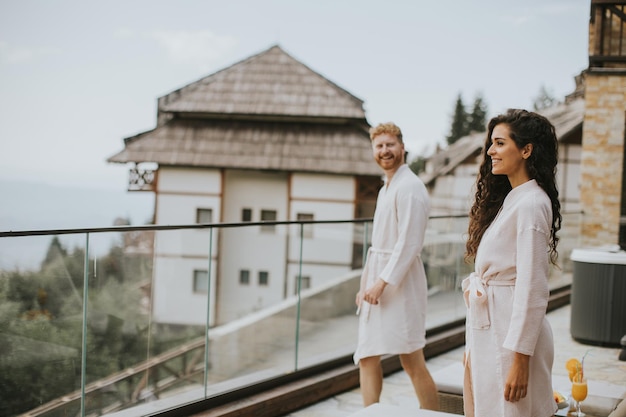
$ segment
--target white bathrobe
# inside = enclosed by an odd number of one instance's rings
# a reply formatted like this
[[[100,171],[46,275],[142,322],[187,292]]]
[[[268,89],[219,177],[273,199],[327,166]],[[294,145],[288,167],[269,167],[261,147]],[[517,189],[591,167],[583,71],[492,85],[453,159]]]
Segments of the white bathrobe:
[[[554,353],[552,332],[546,317],[546,309],[549,296],[548,280],[549,266],[549,240],[551,228],[552,212],[550,199],[533,179],[510,191],[500,211],[485,233],[478,248],[475,263],[475,272],[463,281],[463,290],[468,310],[466,326],[466,354],[469,359],[469,373],[466,365],[465,403],[467,416],[486,417],[551,417],[556,410],[551,380],[551,373]],[[509,402],[504,399],[505,382],[514,357],[514,351],[530,355],[530,372],[527,396],[518,402]]]
[[[388,283],[377,305],[362,302],[359,321],[359,333],[357,349],[354,355],[354,362],[358,364],[361,358],[386,354],[410,353],[425,347],[425,320],[427,301],[427,283],[422,261],[420,257],[429,213],[430,205],[428,193],[422,181],[405,164],[400,167],[393,176],[391,182],[383,186],[379,192],[372,231],[372,246],[369,250],[361,279],[360,290],[362,292],[371,287],[379,277]]]

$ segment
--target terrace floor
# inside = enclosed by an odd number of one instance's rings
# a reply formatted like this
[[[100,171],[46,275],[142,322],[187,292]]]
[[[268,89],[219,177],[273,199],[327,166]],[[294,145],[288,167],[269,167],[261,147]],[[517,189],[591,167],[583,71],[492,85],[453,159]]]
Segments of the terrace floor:
[[[570,334],[570,304],[548,313],[548,319],[551,324],[554,335],[555,349],[555,356],[553,368],[554,382],[556,389],[567,394],[568,386],[563,386],[563,380],[567,381],[566,361],[573,357],[580,359],[587,353],[584,364],[588,378],[592,381],[599,381],[610,384],[616,389],[612,395],[616,395],[623,399],[626,394],[626,361],[618,361],[620,349],[586,345],[575,341]],[[292,413],[285,417],[349,417],[363,409],[360,391],[358,388],[340,394],[333,397]],[[385,378],[381,400],[381,403],[400,406],[404,409],[418,408],[419,404],[408,378],[404,372],[397,372]],[[452,364],[461,362],[463,355],[463,346],[432,358],[427,361],[431,373]],[[590,381],[590,392],[592,387]]]

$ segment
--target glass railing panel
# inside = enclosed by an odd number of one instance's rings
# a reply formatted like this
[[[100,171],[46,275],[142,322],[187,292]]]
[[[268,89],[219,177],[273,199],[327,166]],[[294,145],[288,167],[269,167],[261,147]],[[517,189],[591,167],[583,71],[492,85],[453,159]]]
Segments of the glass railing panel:
[[[580,247],[581,239],[580,226],[581,228],[582,212],[562,212],[562,219],[561,228],[557,235],[559,237],[558,248],[557,246],[558,254],[557,265],[551,265],[549,280],[550,288],[558,288],[571,283],[572,277],[573,265],[570,257],[573,249]]]
[[[369,234],[371,223],[367,225],[348,223],[319,223],[314,225],[292,226],[292,243],[289,270],[289,297],[301,300],[299,315],[298,338],[298,368],[354,352],[357,340],[358,322],[356,313],[355,297],[358,291],[364,254],[363,247],[369,247]],[[298,253],[302,254],[298,263]]]
[[[293,299],[285,296],[289,286],[287,273],[290,242],[291,236],[287,225],[242,225],[244,226],[219,229],[221,250],[217,256],[218,266],[215,277],[216,287],[213,325],[209,330],[209,354],[210,360],[209,381],[214,383],[235,378],[243,378],[248,382],[291,371],[295,368],[295,342],[297,305]],[[220,388],[208,386],[209,393]]]
[[[333,248],[337,253],[341,253],[337,248],[342,245],[353,248],[352,257],[362,256],[362,250],[340,238],[332,242],[323,240],[324,233],[316,233],[313,239],[303,239],[302,274],[302,297],[298,355],[302,364],[315,362],[324,357],[341,354],[352,353],[356,345],[358,326],[358,319],[355,313],[355,296],[359,288],[361,265],[342,271],[325,272],[321,275],[334,276],[333,281],[328,280],[329,284],[328,289],[321,285],[310,285],[312,274],[314,276],[316,259],[308,259],[306,247]],[[431,328],[465,317],[466,310],[460,290],[460,281],[471,272],[473,266],[464,262],[464,244],[463,235],[467,228],[467,218],[444,218],[431,220],[427,229],[422,256],[427,276],[429,297],[426,327]],[[359,227],[353,227],[353,243],[359,235]],[[325,255],[322,259],[332,259],[331,255]],[[315,224],[316,230],[325,225]],[[335,237],[341,236],[337,230]],[[371,222],[367,226],[371,231]],[[330,225],[336,229],[338,225]]]
[[[559,262],[563,273],[571,276],[573,265],[570,258],[572,250],[581,247],[581,227],[583,215],[581,212],[570,212],[562,214],[562,227],[558,234],[560,239],[558,244]]]
[[[296,370],[313,363],[353,353],[356,343],[358,327],[355,300],[365,253],[370,245],[372,224],[339,221],[298,224],[239,224],[200,229],[189,227],[165,227],[161,230],[98,231],[89,233],[87,343],[84,402],[87,414],[109,412],[151,401],[184,394],[182,402],[217,394],[241,380],[246,384]],[[76,415],[80,410],[82,334],[82,304],[85,249],[87,245],[86,234],[67,234],[60,237],[67,245],[54,249],[65,255],[55,267],[53,277],[38,271],[47,253],[44,249],[35,265],[38,273],[27,282],[52,282],[64,296],[64,307],[54,309],[55,322],[45,323],[47,342],[74,349],[70,382],[44,384],[61,390],[37,395],[37,407],[63,398],[66,403],[55,410]],[[429,297],[427,329],[464,317],[466,311],[460,291],[460,281],[471,272],[472,266],[464,262],[464,238],[467,228],[467,218],[432,218],[429,222],[422,254],[428,281]],[[13,301],[2,304],[2,333],[22,335],[32,331],[20,316],[12,315]],[[0,238],[0,244],[28,240],[28,247],[51,246],[52,236]],[[8,297],[7,282],[16,285],[25,279],[11,277],[2,281],[2,297]],[[48,327],[54,325],[70,327],[71,336],[57,335]],[[21,270],[3,267],[2,276]],[[72,395],[79,400],[67,401]],[[31,307],[34,295],[29,293]]]
[[[148,398],[156,398],[160,393],[154,391],[151,379],[152,374],[146,365],[150,359],[160,351],[166,349],[155,338],[155,332],[151,322],[150,293],[152,286],[153,238],[154,232],[124,232],[90,233],[88,242],[89,256],[89,286],[87,305],[86,345],[87,349],[84,393],[85,397],[84,406],[85,415],[99,415],[132,406]]]
[[[0,389],[2,400],[0,404],[0,416],[15,416],[51,403],[62,404],[62,398],[69,393],[78,392],[73,401],[69,401],[66,415],[76,415],[80,410],[81,365],[83,322],[83,288],[85,257],[85,235],[57,235],[0,238]]]
[[[461,282],[473,269],[473,264],[466,263],[464,258],[465,250],[465,236],[467,229],[467,217],[437,217],[430,219],[425,236],[422,257],[427,278],[429,295],[428,302],[428,309],[426,318],[427,328],[431,328],[465,317],[466,309],[461,292]]]
[[[216,282],[215,277],[220,265],[217,261],[217,246],[218,232],[214,229],[195,229],[161,230],[154,232],[154,240],[150,286],[145,300],[150,312],[150,345],[145,365],[144,386],[137,387],[136,392],[141,388],[143,400],[151,401],[185,393],[186,400],[202,398],[206,394],[205,386],[212,381],[211,368],[213,364],[207,354],[206,345],[208,327],[207,322],[213,325],[215,304]]]
[[[35,415],[66,415],[75,408],[75,398],[84,394],[84,415],[99,415],[188,392],[195,391],[194,399],[202,398],[207,368],[205,364],[205,344],[209,279],[211,230],[180,230],[89,233],[89,283],[86,340],[87,351],[83,392],[68,392],[63,397],[64,403],[49,412]]]

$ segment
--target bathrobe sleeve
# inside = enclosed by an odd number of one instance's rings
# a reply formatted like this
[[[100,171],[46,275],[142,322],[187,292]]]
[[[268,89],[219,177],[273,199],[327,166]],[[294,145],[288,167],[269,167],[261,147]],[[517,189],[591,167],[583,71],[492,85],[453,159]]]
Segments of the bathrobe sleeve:
[[[549,295],[548,277],[549,271],[549,242],[552,214],[550,202],[536,193],[528,196],[518,211],[517,224],[517,241],[516,264],[517,273],[510,326],[503,345],[504,348],[527,355],[533,355],[545,316]]]
[[[387,207],[394,211],[396,231],[393,231],[397,238],[393,247],[391,256],[389,261],[379,276],[390,285],[398,285],[408,274],[410,267],[420,256],[424,241],[424,236],[429,214],[429,199],[426,188],[421,181],[410,172],[401,177],[394,194],[394,202]]]

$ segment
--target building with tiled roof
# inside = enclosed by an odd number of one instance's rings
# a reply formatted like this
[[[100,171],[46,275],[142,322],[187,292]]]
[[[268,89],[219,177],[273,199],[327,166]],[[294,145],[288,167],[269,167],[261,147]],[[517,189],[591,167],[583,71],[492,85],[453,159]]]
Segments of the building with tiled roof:
[[[278,46],[272,47],[159,98],[156,128],[124,139],[124,149],[109,158],[108,162],[130,164],[129,190],[155,192],[154,223],[159,224],[226,223],[247,221],[328,220],[372,217],[382,172],[373,160],[367,122],[362,101],[291,56]],[[212,324],[222,324],[294,295],[300,269],[289,259],[297,259],[294,242],[286,226],[259,226],[213,233],[211,272],[206,266],[206,254],[209,231],[194,230],[156,235],[152,308],[155,322],[178,324],[201,324],[206,320],[207,291],[211,294]],[[301,274],[304,288],[314,287],[355,267],[354,259],[360,259],[362,244],[354,242],[358,231],[351,225],[336,225],[330,229],[318,225],[306,229],[307,246],[314,248],[307,255]]]

